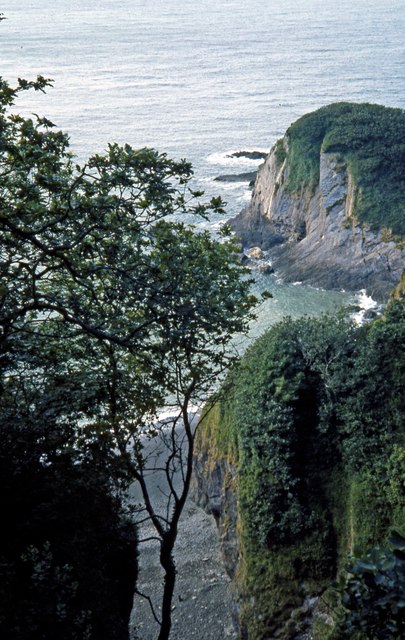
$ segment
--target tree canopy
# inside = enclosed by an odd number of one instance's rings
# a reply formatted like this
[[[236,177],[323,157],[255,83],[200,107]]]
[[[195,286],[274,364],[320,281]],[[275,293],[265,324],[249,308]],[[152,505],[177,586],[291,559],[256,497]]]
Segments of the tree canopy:
[[[155,150],[110,144],[105,154],[95,154],[83,165],[77,164],[69,149],[69,138],[48,120],[38,116],[24,118],[12,111],[19,93],[28,89],[44,92],[51,82],[41,76],[32,82],[20,79],[16,88],[0,78],[0,378],[2,443],[29,440],[29,446],[21,446],[13,464],[29,463],[39,469],[66,469],[60,461],[70,459],[70,469],[99,469],[106,491],[120,491],[133,480],[141,484],[147,515],[151,518],[170,558],[177,533],[177,524],[188,492],[193,446],[193,430],[187,416],[191,404],[202,400],[216,386],[218,377],[236,357],[230,345],[233,334],[246,330],[255,301],[239,263],[235,245],[225,227],[219,240],[190,224],[190,217],[195,220],[223,210],[221,199],[202,200],[203,193],[191,189],[192,167],[186,160],[173,160]],[[167,476],[169,503],[166,518],[156,514],[148,495],[141,437],[157,419],[159,408],[170,403],[176,416],[168,449]],[[162,627],[163,639],[170,631],[170,601]],[[184,481],[181,490],[173,486],[173,474],[179,470]],[[186,443],[177,439],[180,417],[185,425]]]

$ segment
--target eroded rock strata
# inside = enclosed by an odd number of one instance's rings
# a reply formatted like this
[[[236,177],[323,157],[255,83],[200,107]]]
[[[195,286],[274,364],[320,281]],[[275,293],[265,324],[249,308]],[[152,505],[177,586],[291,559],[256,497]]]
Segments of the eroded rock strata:
[[[325,288],[353,290],[366,289],[369,294],[379,300],[384,300],[400,279],[404,264],[403,245],[385,229],[376,231],[358,222],[355,215],[356,185],[345,162],[337,154],[320,152],[319,182],[313,192],[303,187],[300,192],[291,192],[287,187],[289,169],[285,158],[280,164],[275,146],[259,171],[249,206],[229,222],[246,247],[257,246],[269,251],[273,265],[278,274],[287,281],[298,281]]]

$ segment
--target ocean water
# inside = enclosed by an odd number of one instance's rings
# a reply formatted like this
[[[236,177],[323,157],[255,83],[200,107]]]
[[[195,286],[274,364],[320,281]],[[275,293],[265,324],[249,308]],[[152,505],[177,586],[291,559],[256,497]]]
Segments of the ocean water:
[[[215,175],[253,170],[259,163],[230,157],[233,150],[268,150],[294,120],[306,113],[334,101],[370,102],[405,108],[405,0],[267,0],[52,0],[1,0],[0,9],[7,19],[0,24],[0,74],[11,82],[18,76],[32,78],[39,73],[54,80],[54,87],[45,94],[26,94],[17,104],[19,112],[45,115],[70,134],[72,150],[82,161],[92,153],[104,150],[109,142],[129,143],[135,147],[151,146],[173,157],[189,159],[194,164],[196,182],[210,194],[220,194],[227,202],[229,216],[236,214],[251,197],[246,183],[222,184],[214,181]],[[285,285],[269,275],[257,284],[271,289],[275,297],[264,310],[264,325],[286,314],[297,315],[335,309],[353,299],[343,292],[324,292],[301,286]]]

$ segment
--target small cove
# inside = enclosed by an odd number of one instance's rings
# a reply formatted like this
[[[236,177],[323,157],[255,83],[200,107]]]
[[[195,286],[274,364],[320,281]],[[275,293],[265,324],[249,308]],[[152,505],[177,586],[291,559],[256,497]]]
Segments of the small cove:
[[[231,152],[242,149],[268,149],[295,119],[309,111],[336,100],[366,101],[404,107],[403,77],[405,9],[402,1],[394,0],[388,8],[385,0],[334,3],[330,2],[278,0],[269,7],[258,1],[217,3],[209,0],[200,3],[153,0],[149,2],[98,0],[62,2],[6,0],[1,7],[8,20],[1,25],[2,73],[11,82],[18,76],[31,78],[40,73],[55,79],[55,87],[45,95],[29,95],[16,106],[26,113],[36,112],[47,116],[71,134],[72,149],[80,160],[105,148],[108,141],[128,142],[135,147],[151,145],[176,157],[186,157],[194,163],[196,186],[206,189],[208,195],[220,193],[227,203],[228,218],[245,207],[251,195],[245,183],[221,184],[213,180],[220,173],[252,171],[259,164],[242,158],[230,159]],[[229,581],[221,564],[214,520],[188,500],[183,516],[177,550],[179,578],[175,600],[173,640],[197,639],[220,640],[235,637],[231,622],[231,597]],[[358,302],[360,295],[283,283],[274,275],[256,274],[254,288],[257,293],[268,289],[274,297],[262,303],[247,343],[283,317],[335,313],[341,308]],[[157,629],[144,606],[133,611],[131,640],[153,640]],[[145,586],[155,592],[161,581],[155,550],[150,544],[141,559]],[[208,225],[212,230],[220,221],[214,219]]]

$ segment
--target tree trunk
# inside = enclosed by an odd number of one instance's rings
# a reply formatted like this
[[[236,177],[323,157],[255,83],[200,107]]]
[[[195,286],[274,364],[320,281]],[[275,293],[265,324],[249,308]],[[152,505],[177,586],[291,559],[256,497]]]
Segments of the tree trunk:
[[[161,547],[160,560],[161,565],[165,571],[164,584],[161,613],[161,625],[158,640],[168,640],[170,635],[172,620],[171,622],[172,603],[176,577],[176,570],[173,555],[173,548],[176,536],[173,532],[169,532],[168,536],[163,538]]]

